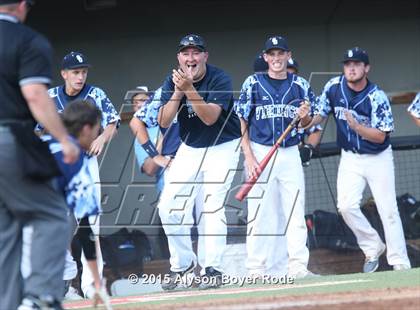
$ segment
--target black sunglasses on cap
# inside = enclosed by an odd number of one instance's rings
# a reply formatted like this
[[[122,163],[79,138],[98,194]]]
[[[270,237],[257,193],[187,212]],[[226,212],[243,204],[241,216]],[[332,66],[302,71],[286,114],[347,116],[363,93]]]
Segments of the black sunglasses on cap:
[[[181,40],[178,47],[178,52],[179,52],[185,48],[190,47],[195,47],[202,51],[206,51],[206,44],[204,40],[201,36],[192,34],[190,35],[188,35],[181,39]]]

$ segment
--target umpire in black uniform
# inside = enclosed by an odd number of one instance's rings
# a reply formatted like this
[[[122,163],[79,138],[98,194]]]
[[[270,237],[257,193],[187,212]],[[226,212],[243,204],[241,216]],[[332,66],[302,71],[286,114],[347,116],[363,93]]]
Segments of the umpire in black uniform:
[[[69,228],[66,205],[62,195],[55,190],[53,178],[59,172],[47,148],[33,133],[35,121],[42,123],[53,136],[61,142],[66,162],[73,163],[79,155],[79,150],[68,135],[56,111],[55,105],[46,92],[51,76],[52,51],[49,42],[42,36],[23,24],[29,10],[33,4],[33,0],[0,0],[0,225],[0,308],[25,310],[30,309],[61,309],[61,302],[63,291],[62,277],[64,265],[65,251],[69,241]],[[31,275],[23,284],[20,272],[20,266],[22,246],[22,225],[31,225],[34,231],[31,252]]]

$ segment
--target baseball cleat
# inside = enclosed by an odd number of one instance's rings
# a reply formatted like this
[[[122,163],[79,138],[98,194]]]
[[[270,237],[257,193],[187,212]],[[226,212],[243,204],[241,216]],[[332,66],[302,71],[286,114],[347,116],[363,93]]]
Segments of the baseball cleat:
[[[399,271],[402,270],[407,270],[411,268],[409,265],[403,264],[395,264],[397,265],[393,265],[393,270]]]
[[[381,242],[381,247],[379,251],[376,256],[370,257],[366,257],[366,259],[363,268],[363,272],[366,273],[372,273],[376,271],[378,269],[379,265],[379,259],[381,255],[385,252],[386,246],[382,243]]]
[[[64,297],[64,300],[70,301],[79,300],[83,300],[84,298],[78,294],[78,290],[71,286],[68,289],[68,290]]]
[[[212,267],[206,267],[205,269],[205,273],[201,278],[201,282],[199,285],[199,289],[202,290],[216,288],[220,287],[222,284],[222,273]]]
[[[189,267],[185,270],[180,272],[175,272],[171,271],[168,276],[165,276],[161,283],[161,285],[162,289],[166,291],[175,290],[180,290],[189,288],[189,284],[188,277],[192,275],[197,264],[193,261]]]
[[[289,273],[289,277],[293,277],[295,279],[301,279],[313,277],[318,277],[321,275],[317,274],[316,274],[306,269],[302,270],[297,271],[299,272],[293,273]]]

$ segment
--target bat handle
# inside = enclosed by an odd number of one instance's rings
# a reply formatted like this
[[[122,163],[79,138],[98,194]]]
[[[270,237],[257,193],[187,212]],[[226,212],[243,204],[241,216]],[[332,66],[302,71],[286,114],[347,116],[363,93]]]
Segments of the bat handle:
[[[236,199],[239,201],[243,201],[243,200],[247,195],[254,185],[257,180],[257,178],[256,177],[252,177],[244,183],[238,192],[235,196],[235,200]]]
[[[300,120],[299,115],[296,115],[292,121],[283,133],[276,142],[274,146],[272,147],[268,153],[259,164],[261,172],[263,171],[270,160],[274,153],[292,129],[298,122]],[[253,177],[246,181],[235,196],[235,197],[238,201],[242,201],[247,195],[254,185],[259,177],[260,173],[256,177]]]

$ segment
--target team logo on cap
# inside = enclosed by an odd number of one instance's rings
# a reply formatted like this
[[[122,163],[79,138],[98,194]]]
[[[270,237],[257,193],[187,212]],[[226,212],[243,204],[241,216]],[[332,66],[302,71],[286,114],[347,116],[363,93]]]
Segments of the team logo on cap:
[[[191,35],[189,38],[189,41],[193,41],[194,39]]]
[[[277,38],[272,38],[272,40],[271,40],[273,44],[273,45],[277,45],[278,43],[278,42]]]
[[[353,51],[352,50],[348,50],[348,57],[353,57]]]
[[[77,59],[79,63],[83,63],[83,59],[80,55],[76,55],[76,59]]]

